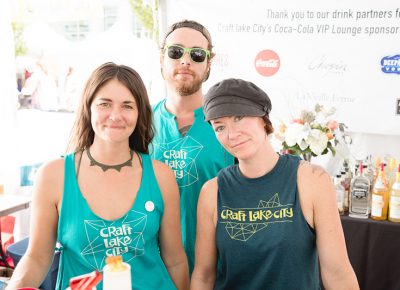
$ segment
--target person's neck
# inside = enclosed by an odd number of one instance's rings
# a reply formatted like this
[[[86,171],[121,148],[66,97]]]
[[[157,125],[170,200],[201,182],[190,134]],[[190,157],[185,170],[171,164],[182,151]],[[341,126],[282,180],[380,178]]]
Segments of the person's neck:
[[[194,111],[202,106],[203,102],[203,96],[201,90],[200,90],[195,93],[191,95],[183,96],[180,95],[175,92],[168,92],[166,101],[165,105],[167,110],[178,118],[187,116],[187,115],[191,114],[192,116]]]
[[[94,141],[90,148],[90,152],[94,159],[99,162],[106,164],[117,164],[126,161],[130,156],[130,149],[128,143],[112,144],[104,144],[104,142],[98,142]]]
[[[279,159],[279,154],[274,151],[272,146],[268,145],[264,150],[262,150],[249,159],[243,160],[239,160],[239,170],[245,177],[250,178],[257,178],[263,176],[271,171],[276,165]]]

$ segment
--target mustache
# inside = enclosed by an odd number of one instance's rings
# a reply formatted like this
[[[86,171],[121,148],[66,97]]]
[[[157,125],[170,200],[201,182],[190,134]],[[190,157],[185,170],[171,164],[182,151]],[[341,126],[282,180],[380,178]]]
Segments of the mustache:
[[[175,69],[174,71],[174,75],[181,73],[185,73],[189,74],[193,76],[195,75],[195,72],[191,71],[193,70],[187,69]]]

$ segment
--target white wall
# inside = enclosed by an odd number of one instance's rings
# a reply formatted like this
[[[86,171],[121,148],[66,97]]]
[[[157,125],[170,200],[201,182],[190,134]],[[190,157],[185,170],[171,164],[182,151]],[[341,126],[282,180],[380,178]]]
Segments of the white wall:
[[[400,161],[400,115],[395,114],[396,99],[400,99],[399,83],[400,79],[400,60],[394,67],[398,69],[399,73],[386,73],[382,71],[381,60],[385,57],[400,54],[398,43],[400,43],[400,9],[396,0],[382,2],[357,0],[349,2],[337,0],[328,3],[314,0],[257,1],[224,0],[216,1],[173,0],[161,2],[165,6],[164,22],[166,26],[183,19],[194,19],[205,25],[211,33],[216,54],[210,76],[206,84],[206,89],[223,78],[236,77],[252,81],[266,91],[272,100],[273,107],[271,117],[276,121],[283,121],[287,123],[303,109],[312,109],[316,103],[337,109],[336,120],[345,123],[353,138],[353,145],[350,152],[352,158],[361,159],[371,154],[375,156],[393,155]],[[261,75],[257,70],[258,53],[265,50],[273,50],[279,57],[279,66],[275,74],[269,76]],[[356,33],[337,33],[338,27],[360,31]],[[389,31],[381,31],[371,35],[368,32],[371,27],[375,30],[385,26]],[[293,12],[305,16],[292,19]],[[283,17],[277,16],[276,12],[282,12]],[[327,27],[327,31],[323,32],[322,26]],[[275,128],[280,124],[274,122]],[[376,15],[368,11],[376,11]]]

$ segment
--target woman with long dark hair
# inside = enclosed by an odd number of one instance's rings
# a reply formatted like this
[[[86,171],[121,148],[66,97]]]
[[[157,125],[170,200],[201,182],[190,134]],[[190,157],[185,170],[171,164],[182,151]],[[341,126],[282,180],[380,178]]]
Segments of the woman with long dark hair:
[[[132,289],[187,289],[189,284],[187,259],[181,241],[179,199],[178,187],[173,173],[169,167],[158,161],[152,161],[148,154],[148,147],[153,137],[151,109],[145,87],[139,74],[128,66],[105,63],[94,71],[87,82],[81,98],[69,144],[69,152],[65,157],[46,163],[38,172],[33,196],[30,241],[27,251],[15,270],[8,289],[14,289],[24,286],[39,286],[45,275],[52,259],[56,240],[62,245],[56,289],[67,289],[71,278],[97,270],[102,272],[107,256],[122,256],[123,261],[131,265]]]

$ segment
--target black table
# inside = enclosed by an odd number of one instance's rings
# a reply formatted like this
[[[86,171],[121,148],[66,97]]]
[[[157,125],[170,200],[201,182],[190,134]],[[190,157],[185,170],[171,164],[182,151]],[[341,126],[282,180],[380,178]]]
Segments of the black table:
[[[370,219],[358,219],[343,215],[341,218],[349,258],[357,277],[361,290],[400,290],[400,223],[395,223],[387,221],[377,221]]]

